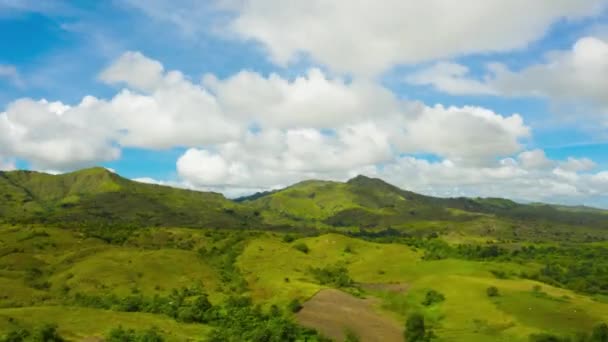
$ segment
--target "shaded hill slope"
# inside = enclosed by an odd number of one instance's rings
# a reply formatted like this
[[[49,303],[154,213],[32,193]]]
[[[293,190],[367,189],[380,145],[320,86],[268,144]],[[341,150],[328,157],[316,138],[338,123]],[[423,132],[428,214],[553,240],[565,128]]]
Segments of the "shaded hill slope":
[[[121,177],[103,168],[94,168],[61,175],[50,175],[42,173],[26,171],[0,172],[0,216],[6,222],[30,222],[69,225],[129,225],[162,226],[216,227],[240,228],[257,221],[253,212],[245,206],[240,206],[216,193],[200,192],[135,182]]]

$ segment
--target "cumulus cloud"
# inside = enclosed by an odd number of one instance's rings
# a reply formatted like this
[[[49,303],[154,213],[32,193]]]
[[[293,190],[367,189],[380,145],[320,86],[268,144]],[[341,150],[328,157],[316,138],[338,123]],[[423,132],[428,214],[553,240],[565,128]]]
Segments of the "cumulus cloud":
[[[499,156],[506,156],[518,152],[521,148],[520,140],[530,136],[530,128],[524,124],[523,118],[519,115],[503,116],[485,108],[467,106],[463,107],[445,107],[439,104],[433,107],[422,107],[418,115],[411,121],[405,124],[403,130],[394,138],[401,151],[410,153],[423,152],[435,154],[449,159],[455,162],[462,162],[470,164],[482,164]]]
[[[293,3],[279,0],[243,0],[224,2],[235,15],[228,27],[240,37],[260,42],[267,49],[273,61],[281,65],[285,65],[295,60],[303,53],[337,71],[368,75],[373,75],[386,70],[395,65],[416,63],[474,53],[506,51],[521,48],[544,35],[550,25],[560,19],[574,20],[588,16],[597,15],[608,3],[603,0],[580,1],[576,0],[540,0],[531,2],[526,0],[458,1],[442,0],[418,1],[387,0],[380,2],[373,0],[358,1],[338,0],[333,1],[313,0]]]
[[[403,157],[392,163],[374,171],[371,175],[379,176],[402,187],[428,194],[442,196],[462,196],[503,197],[521,200],[540,201],[555,203],[567,203],[572,204],[591,203],[604,195],[608,189],[608,176],[603,172],[595,174],[583,174],[572,171],[567,171],[560,168],[542,168],[530,169],[518,163],[508,162],[489,167],[473,167],[463,166],[446,161],[432,162],[411,157]],[[551,160],[552,165],[560,162]]]
[[[524,169],[545,169],[550,167],[554,164],[553,161],[549,160],[546,155],[544,151],[540,149],[536,149],[529,151],[524,151],[518,155],[518,160]]]
[[[311,69],[305,75],[289,79],[273,74],[266,76],[253,72],[243,71],[224,79],[207,74],[200,83],[192,82],[178,71],[166,71],[160,62],[148,58],[137,52],[126,52],[99,75],[100,79],[108,83],[125,87],[109,100],[88,96],[76,105],[24,99],[13,102],[0,117],[0,131],[7,154],[29,160],[38,168],[61,170],[118,158],[121,146],[154,149],[184,147],[206,150],[218,150],[245,143],[255,147],[258,141],[275,139],[266,145],[281,146],[285,149],[266,151],[281,154],[281,161],[291,170],[333,170],[389,160],[393,153],[426,152],[449,158],[456,162],[480,162],[517,152],[520,148],[519,140],[529,135],[529,130],[519,115],[504,116],[479,107],[428,107],[420,103],[401,100],[381,85],[364,81],[350,81],[328,76],[318,69]],[[223,160],[209,155],[206,160],[217,168],[222,168]],[[251,135],[251,129],[262,133]]]
[[[214,94],[223,108],[232,115],[248,121],[252,121],[265,126],[286,128],[301,127],[324,128],[392,114],[399,111],[401,105],[392,92],[378,84],[357,80],[348,82],[340,78],[331,78],[318,69],[314,68],[307,71],[307,73],[292,80],[286,79],[276,74],[265,77],[256,72],[243,71],[226,79],[220,80],[213,75],[206,75],[203,82]]]
[[[151,91],[155,89],[163,83],[164,66],[159,62],[148,58],[139,52],[135,52],[129,51],[120,56],[117,60],[100,74],[99,78],[106,83],[115,84],[125,84],[135,89],[145,91]]]
[[[584,203],[591,204],[608,191],[608,172],[588,173],[572,169],[567,166],[573,163],[573,158],[561,161],[548,159],[542,150],[523,151],[516,159],[506,158],[494,164],[485,166],[467,165],[453,162],[448,159],[433,161],[409,156],[393,157],[382,163],[372,163],[366,164],[364,159],[359,163],[342,168],[307,170],[293,169],[284,157],[287,151],[274,155],[259,146],[252,147],[244,143],[238,145],[232,144],[213,151],[193,149],[186,152],[178,161],[178,174],[182,182],[179,186],[191,188],[219,191],[231,196],[235,196],[283,187],[304,179],[318,179],[343,181],[358,174],[381,178],[403,188],[430,195],[451,197],[458,196],[504,197],[523,200],[576,204]]]
[[[93,113],[82,111],[77,108],[72,108],[59,102],[36,101],[29,99],[21,99],[10,104],[5,112],[0,113],[0,151],[6,155],[17,157],[28,160],[37,169],[54,169],[75,168],[88,165],[95,162],[116,159],[121,155],[119,149],[110,143],[111,137],[105,128],[96,124],[98,120]]]
[[[22,99],[12,102],[0,116],[0,154],[3,168],[12,168],[14,157],[26,160],[39,170],[67,170],[119,158],[121,149],[127,147],[150,149],[187,147],[176,163],[178,179],[174,181],[136,178],[142,182],[217,191],[233,196],[285,186],[306,178],[344,180],[360,173],[379,176],[406,188],[431,194],[456,195],[462,193],[536,199],[544,186],[544,193],[572,197],[590,195],[604,186],[606,175],[588,173],[593,167],[593,161],[583,159],[549,160],[542,150],[523,151],[524,141],[531,136],[531,131],[519,114],[505,115],[476,106],[448,107],[403,100],[378,83],[333,77],[318,69],[312,69],[300,76],[288,78],[275,74],[265,75],[245,70],[222,79],[214,75],[205,75],[200,82],[192,81],[178,71],[165,70],[161,63],[135,52],[128,52],[119,58],[100,74],[101,81],[124,88],[108,99],[86,96],[77,104]],[[417,154],[433,154],[438,162],[410,157]],[[510,189],[501,194],[502,187]]]
[[[560,168],[567,171],[574,172],[585,171],[589,171],[593,170],[596,166],[595,162],[588,158],[577,158],[569,157],[568,159],[560,164]]]
[[[607,122],[608,112],[608,41],[593,37],[585,37],[580,39],[568,51],[553,51],[546,54],[546,60],[542,63],[531,65],[517,71],[511,71],[504,64],[492,63],[488,65],[488,73],[481,79],[475,79],[469,75],[468,70],[465,66],[452,63],[440,63],[407,77],[408,82],[421,85],[431,85],[441,91],[456,95],[469,94],[486,94],[510,96],[543,97],[560,103],[569,102],[593,108],[587,112],[602,115]]]

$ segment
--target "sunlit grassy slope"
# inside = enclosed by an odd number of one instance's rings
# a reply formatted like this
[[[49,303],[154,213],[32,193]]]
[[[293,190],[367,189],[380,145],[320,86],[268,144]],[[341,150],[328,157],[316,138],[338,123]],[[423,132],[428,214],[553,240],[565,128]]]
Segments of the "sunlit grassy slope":
[[[510,279],[497,279],[491,272],[498,270],[508,273],[534,269],[538,266],[493,262],[480,262],[450,259],[431,261],[422,261],[420,253],[402,245],[373,243],[334,234],[327,234],[316,237],[305,238],[289,243],[281,241],[278,237],[267,236],[252,240],[238,261],[251,287],[253,298],[263,303],[284,304],[295,298],[305,299],[325,287],[315,283],[309,267],[323,267],[335,264],[346,265],[352,278],[359,284],[403,284],[407,291],[397,292],[377,286],[365,295],[382,299],[377,308],[380,314],[391,315],[403,320],[409,314],[416,311],[423,311],[443,341],[528,341],[528,334],[548,331],[559,334],[569,334],[579,331],[587,331],[596,323],[608,319],[608,304],[604,304],[566,290],[515,277]],[[446,296],[446,300],[442,303],[428,307],[421,305],[425,294],[428,289],[438,290]],[[495,298],[488,297],[485,290],[490,286],[496,286],[502,295]],[[306,254],[292,248],[295,243],[305,243],[311,250]],[[534,291],[535,286],[542,286],[540,294]]]
[[[143,313],[129,313],[95,309],[64,306],[42,306],[38,307],[9,308],[0,309],[0,332],[5,331],[16,325],[33,328],[42,322],[58,324],[60,335],[75,342],[88,337],[104,337],[111,329],[121,326],[128,329],[147,329],[155,326],[167,341],[181,342],[190,340],[195,341],[206,335],[210,328],[201,324],[188,324],[180,323],[162,316]]]

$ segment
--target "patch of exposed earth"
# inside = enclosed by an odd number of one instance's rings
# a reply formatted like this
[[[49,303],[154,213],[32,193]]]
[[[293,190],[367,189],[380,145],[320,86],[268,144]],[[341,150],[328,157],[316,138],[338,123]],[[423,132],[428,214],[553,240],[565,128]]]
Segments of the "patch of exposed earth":
[[[303,305],[302,310],[296,314],[296,319],[300,325],[316,329],[324,335],[337,341],[343,341],[346,336],[345,332],[350,330],[356,334],[362,342],[391,342],[403,341],[402,324],[390,317],[381,314],[376,308],[376,299],[361,299],[336,289],[325,289],[320,291]]]

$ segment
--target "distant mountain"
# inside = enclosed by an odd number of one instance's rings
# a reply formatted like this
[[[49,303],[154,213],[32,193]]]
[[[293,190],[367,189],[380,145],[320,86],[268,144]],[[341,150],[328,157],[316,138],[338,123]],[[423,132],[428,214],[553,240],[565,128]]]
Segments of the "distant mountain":
[[[445,221],[460,222],[476,219],[483,215],[512,220],[542,222],[571,225],[584,225],[596,227],[608,228],[608,211],[576,207],[556,206],[544,204],[527,205],[500,198],[440,198],[423,195],[401,189],[380,179],[358,176],[344,183],[323,181],[304,181],[282,190],[256,194],[248,198],[242,198],[240,202],[252,206],[263,213],[264,219],[270,223],[300,225],[312,222],[331,227],[392,227],[409,226],[410,222],[429,221]]]
[[[608,228],[608,211],[583,207],[569,207],[540,204],[520,204],[506,199],[494,198],[435,198],[400,189],[380,179],[358,176],[346,182],[319,181],[315,180],[304,181],[280,190],[255,194],[232,201],[217,193],[201,192],[135,182],[122,177],[103,168],[92,168],[71,173],[56,175],[27,171],[0,172],[0,221],[17,223],[41,223],[65,226],[102,226],[106,225],[208,227],[223,228],[389,228],[408,228],[414,223],[429,221],[462,223],[485,217],[515,221]]]

